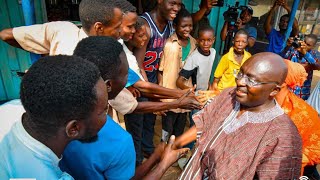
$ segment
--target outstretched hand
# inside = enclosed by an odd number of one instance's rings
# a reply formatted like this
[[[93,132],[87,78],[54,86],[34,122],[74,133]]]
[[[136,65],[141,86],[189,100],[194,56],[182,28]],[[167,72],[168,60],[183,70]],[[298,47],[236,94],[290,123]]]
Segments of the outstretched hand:
[[[202,90],[198,91],[198,95],[196,97],[198,100],[202,105],[206,104],[208,100],[213,98],[219,94],[220,92],[215,90],[201,91]]]
[[[201,109],[202,107],[202,106],[199,102],[195,96],[194,92],[195,88],[195,85],[194,87],[189,89],[187,93],[186,93],[178,99],[176,100],[178,104],[179,108],[188,109]]]
[[[164,150],[161,159],[161,163],[163,163],[168,167],[170,166],[180,158],[186,154],[190,149],[188,148],[174,149],[173,146],[175,140],[175,136],[172,135],[169,140],[169,141]]]

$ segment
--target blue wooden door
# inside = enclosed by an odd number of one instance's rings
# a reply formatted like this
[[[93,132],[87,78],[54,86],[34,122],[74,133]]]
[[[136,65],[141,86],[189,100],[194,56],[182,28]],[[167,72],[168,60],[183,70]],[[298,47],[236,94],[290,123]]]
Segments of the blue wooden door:
[[[0,101],[14,99],[19,98],[20,81],[22,80],[17,76],[16,71],[24,71],[30,67],[31,63],[30,57],[30,53],[20,49],[12,47],[4,42],[0,40]],[[0,0],[0,30],[13,27],[21,26],[25,25],[24,21],[22,8],[21,5],[21,1],[17,0]],[[37,23],[43,23],[43,12],[45,12],[45,8],[43,8],[43,0],[35,0],[36,20]]]

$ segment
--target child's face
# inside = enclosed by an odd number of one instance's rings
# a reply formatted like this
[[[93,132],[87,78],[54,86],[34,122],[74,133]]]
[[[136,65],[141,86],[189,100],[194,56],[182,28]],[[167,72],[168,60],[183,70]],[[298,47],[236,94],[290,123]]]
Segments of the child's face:
[[[180,38],[187,39],[189,36],[193,28],[192,18],[190,17],[185,17],[181,19],[180,20],[176,26],[176,32]]]
[[[200,33],[199,31],[199,35],[198,40],[197,38],[199,48],[205,53],[206,53],[210,52],[210,48],[211,48],[215,40],[215,39],[214,35],[212,31],[201,31]]]
[[[235,44],[233,45],[234,51],[236,51],[238,53],[243,53],[248,43],[248,39],[247,35],[243,34],[239,34],[237,35],[236,35],[233,42]]]
[[[129,40],[132,45],[136,48],[142,48],[145,44],[147,39],[146,32],[146,28],[144,24],[143,26],[142,26],[138,29],[137,29],[135,34],[134,34],[132,39],[130,40]]]
[[[122,23],[121,26],[121,30],[120,34],[121,38],[125,41],[132,39],[133,35],[136,31],[135,29],[135,25],[137,20],[137,14],[132,12],[128,12],[127,14],[123,15]]]

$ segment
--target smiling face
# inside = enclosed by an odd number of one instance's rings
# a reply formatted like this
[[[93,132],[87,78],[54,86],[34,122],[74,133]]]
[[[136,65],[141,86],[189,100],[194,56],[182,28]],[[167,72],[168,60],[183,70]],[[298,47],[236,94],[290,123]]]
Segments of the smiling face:
[[[246,47],[248,43],[248,36],[245,34],[237,34],[234,39],[234,43],[233,48],[234,48],[234,52],[238,54],[243,54]]]
[[[193,25],[191,16],[189,17],[185,17],[180,19],[177,24],[175,30],[176,28],[176,32],[178,36],[184,39],[188,39],[193,28]]]
[[[240,19],[241,19],[243,24],[245,24],[249,22],[252,18],[252,16],[249,11],[250,10],[243,10],[240,15]]]
[[[242,106],[252,108],[254,107],[263,109],[268,104],[273,100],[273,98],[278,92],[281,88],[276,84],[282,84],[282,83],[286,76],[286,67],[283,62],[281,57],[275,54],[271,53],[260,53],[253,56],[246,61],[241,67],[240,72],[247,76],[251,79],[257,82],[270,82],[270,83],[255,85],[257,86],[247,86],[245,79],[246,78],[236,79],[237,88],[236,89],[236,99]]]
[[[127,12],[123,17],[121,27],[121,31],[120,35],[123,40],[126,41],[127,41],[133,38],[133,36],[136,31],[135,26],[137,19],[138,16],[137,15],[135,12]]]
[[[147,40],[146,29],[145,25],[143,25],[138,29],[136,29],[136,33],[134,33],[133,37],[129,42],[133,47],[138,48],[142,48],[145,44]]]
[[[169,21],[173,21],[179,11],[180,11],[181,7],[181,0],[158,0],[158,6],[162,17],[167,20]]]

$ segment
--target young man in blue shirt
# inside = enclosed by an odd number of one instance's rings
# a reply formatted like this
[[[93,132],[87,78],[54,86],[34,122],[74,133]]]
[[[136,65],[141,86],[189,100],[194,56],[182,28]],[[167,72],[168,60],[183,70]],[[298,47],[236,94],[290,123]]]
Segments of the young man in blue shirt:
[[[289,19],[289,15],[291,11],[287,3],[283,0],[276,0],[273,6],[269,12],[266,20],[264,24],[264,28],[269,44],[266,51],[268,52],[272,52],[278,54],[281,52],[285,38],[285,33],[288,27]],[[281,16],[279,24],[279,31],[275,30],[277,29],[272,28],[272,24],[271,22],[273,14],[279,5],[280,6],[282,7],[289,13],[282,16]],[[294,23],[292,29],[291,35],[294,36],[298,34],[299,30],[298,23],[296,19],[295,18]]]
[[[35,63],[31,67],[22,79],[20,93],[21,101],[26,112],[22,115],[21,119],[15,123],[9,132],[3,139],[0,144],[0,179],[21,178],[48,179],[62,179],[66,180],[73,179],[69,174],[61,171],[58,165],[65,147],[71,142],[76,139],[83,142],[94,142],[97,138],[97,133],[105,123],[108,97],[106,86],[100,75],[98,68],[90,62],[77,57],[64,56],[60,55],[58,56],[50,56],[42,58]]]

